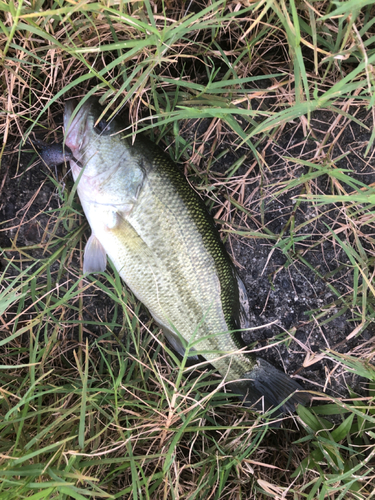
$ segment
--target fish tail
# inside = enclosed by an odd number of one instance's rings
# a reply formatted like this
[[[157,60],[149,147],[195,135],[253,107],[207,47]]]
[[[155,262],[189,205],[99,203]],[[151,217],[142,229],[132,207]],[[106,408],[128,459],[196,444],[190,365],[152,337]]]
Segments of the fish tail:
[[[306,405],[310,400],[310,395],[306,393],[300,384],[286,374],[282,372],[261,358],[257,358],[253,370],[244,374],[241,381],[229,384],[232,391],[243,395],[243,401],[246,406],[251,406],[260,411],[265,411],[278,406],[283,403],[279,410],[280,413],[294,412],[297,404]]]

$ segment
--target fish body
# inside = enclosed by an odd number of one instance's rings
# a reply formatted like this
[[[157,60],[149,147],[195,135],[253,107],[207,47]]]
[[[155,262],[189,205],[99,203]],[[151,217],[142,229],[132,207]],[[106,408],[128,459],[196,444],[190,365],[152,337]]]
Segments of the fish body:
[[[183,355],[187,347],[191,356],[201,355],[214,366],[230,384],[230,389],[242,394],[247,404],[257,403],[257,409],[279,405],[287,397],[294,393],[282,407],[282,411],[294,410],[297,403],[306,403],[309,397],[296,391],[303,389],[298,383],[262,359],[242,352],[244,345],[238,330],[247,326],[248,306],[246,291],[222,243],[218,232],[202,201],[173,162],[153,143],[143,136],[138,136],[134,144],[120,132],[126,127],[120,120],[98,121],[102,110],[95,100],[88,99],[72,118],[74,104],[66,103],[64,118],[67,146],[71,152],[70,163],[80,200],[92,232],[84,253],[84,272],[99,272],[105,269],[107,255],[124,281],[134,294],[147,308],[174,348]]]

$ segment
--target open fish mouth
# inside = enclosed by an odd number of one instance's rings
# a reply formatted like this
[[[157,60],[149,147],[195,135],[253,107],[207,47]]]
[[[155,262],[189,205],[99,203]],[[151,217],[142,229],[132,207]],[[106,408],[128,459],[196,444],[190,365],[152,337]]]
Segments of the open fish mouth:
[[[94,119],[93,114],[91,111],[93,106],[97,101],[91,98],[81,105],[74,116],[75,109],[79,106],[78,101],[74,100],[68,101],[65,103],[64,114],[64,126],[66,133],[65,143],[71,150],[75,156],[78,156],[79,152],[83,150],[85,146],[85,138],[90,127],[93,127],[94,123],[93,124]]]

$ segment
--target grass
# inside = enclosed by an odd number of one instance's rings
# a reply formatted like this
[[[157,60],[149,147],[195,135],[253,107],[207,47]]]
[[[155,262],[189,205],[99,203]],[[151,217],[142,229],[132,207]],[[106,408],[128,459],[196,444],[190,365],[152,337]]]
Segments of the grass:
[[[0,2],[2,179],[3,214],[9,198],[3,187],[24,185],[28,174],[36,175],[34,164],[22,166],[19,154],[27,138],[37,132],[49,141],[62,139],[61,115],[64,98],[99,94],[114,114],[126,106],[134,134],[143,128],[181,163],[196,189],[204,194],[228,241],[261,241],[271,243],[270,253],[281,250],[286,260],[283,269],[306,269],[326,284],[334,300],[324,303],[305,320],[323,326],[345,315],[352,321],[352,339],[374,324],[373,254],[374,186],[365,180],[346,150],[341,150],[340,139],[356,125],[368,136],[356,153],[373,169],[374,125],[374,2],[215,2],[76,2],[35,0]],[[84,218],[67,176],[41,173],[41,192],[54,193],[37,211],[29,200],[15,217],[4,217],[0,232],[9,235],[1,256],[0,323],[1,416],[0,427],[0,499],[18,498],[247,499],[279,498],[302,499],[374,498],[374,378],[372,341],[358,343],[352,352],[340,353],[328,349],[322,354],[335,361],[335,366],[360,375],[368,382],[368,396],[360,396],[348,387],[348,398],[325,397],[317,391],[314,408],[301,408],[283,430],[270,430],[260,417],[225,396],[215,374],[203,368],[191,374],[167,347],[157,329],[112,268],[97,278],[81,278]],[[338,260],[329,273],[311,264],[310,253],[326,247],[337,250]],[[268,146],[281,143],[287,130],[302,143],[297,153],[287,144],[274,165],[269,163]],[[233,150],[238,155],[231,165],[222,169],[222,158]],[[276,231],[269,214],[281,219],[281,229]],[[28,224],[34,220],[38,238],[30,236]],[[318,121],[333,116],[329,126]]]

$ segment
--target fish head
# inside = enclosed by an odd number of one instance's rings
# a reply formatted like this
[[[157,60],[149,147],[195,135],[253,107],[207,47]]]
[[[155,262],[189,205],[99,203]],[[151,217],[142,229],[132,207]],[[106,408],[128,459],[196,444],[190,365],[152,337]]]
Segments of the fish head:
[[[113,146],[116,140],[110,137],[121,129],[118,125],[116,119],[108,121],[103,117],[103,109],[96,98],[90,98],[85,101],[79,103],[75,100],[70,100],[65,103],[64,116],[64,125],[66,136],[65,143],[70,149],[75,158],[79,160],[82,165],[85,165],[85,174],[91,177],[101,173],[107,169],[108,162],[103,162],[97,161],[97,155],[110,157],[109,151],[113,150]],[[73,174],[76,178],[77,169],[73,166]]]
[[[64,118],[65,136],[65,145],[71,150],[74,160],[70,162],[72,172],[75,182],[79,178],[77,189],[81,200],[98,205],[115,207],[112,210],[129,211],[136,200],[144,181],[143,161],[138,152],[137,148],[132,147],[131,141],[122,132],[128,125],[117,117],[107,120],[103,115],[103,109],[96,98],[89,98],[78,103],[74,100],[65,102]]]

